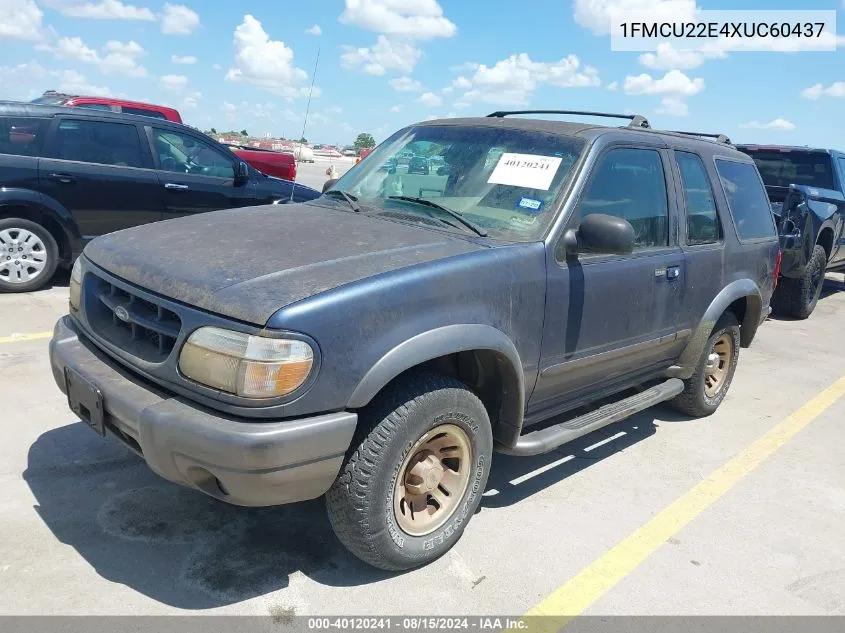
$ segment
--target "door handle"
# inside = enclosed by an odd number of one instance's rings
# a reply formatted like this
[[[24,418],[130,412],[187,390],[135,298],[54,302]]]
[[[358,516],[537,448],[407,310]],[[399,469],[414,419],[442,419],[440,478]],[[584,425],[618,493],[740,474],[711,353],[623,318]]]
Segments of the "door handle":
[[[668,280],[673,280],[677,279],[680,275],[680,266],[669,266],[666,270],[666,275]]]
[[[189,189],[188,185],[181,184],[175,183],[165,183],[164,187],[167,189],[172,190],[187,190]]]
[[[67,174],[55,173],[50,173],[48,176],[49,179],[57,181],[64,184],[70,184],[76,182],[76,178]]]

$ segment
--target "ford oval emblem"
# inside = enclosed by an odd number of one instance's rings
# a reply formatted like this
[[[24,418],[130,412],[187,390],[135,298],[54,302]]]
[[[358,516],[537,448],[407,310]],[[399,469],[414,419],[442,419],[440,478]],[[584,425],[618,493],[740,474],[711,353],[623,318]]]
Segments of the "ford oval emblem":
[[[129,322],[130,318],[129,312],[122,306],[118,306],[114,309],[114,313],[117,318],[124,322]]]

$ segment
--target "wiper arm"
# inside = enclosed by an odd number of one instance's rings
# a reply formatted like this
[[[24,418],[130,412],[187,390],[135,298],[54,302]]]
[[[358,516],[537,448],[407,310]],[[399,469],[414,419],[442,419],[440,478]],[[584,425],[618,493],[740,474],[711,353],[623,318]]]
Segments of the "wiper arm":
[[[344,191],[340,190],[335,190],[333,189],[328,191],[323,194],[325,196],[332,196],[341,198],[346,201],[349,205],[353,212],[360,212],[361,210],[356,198]]]
[[[401,195],[397,196],[389,196],[389,199],[399,200],[416,203],[422,205],[438,210],[449,215],[478,235],[484,237],[488,235],[486,230],[469,220],[459,213],[449,208],[425,198]]]

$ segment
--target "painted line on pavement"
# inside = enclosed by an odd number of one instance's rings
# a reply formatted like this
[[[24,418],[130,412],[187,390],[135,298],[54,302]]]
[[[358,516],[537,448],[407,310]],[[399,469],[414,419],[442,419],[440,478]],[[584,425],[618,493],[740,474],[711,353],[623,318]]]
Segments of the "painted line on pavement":
[[[586,610],[628,575],[672,537],[721,498],[740,481],[785,445],[845,394],[845,375],[814,397],[751,444],[747,446],[703,481],[679,498],[650,520],[557,589],[526,613],[524,617],[547,616],[532,624],[531,630],[558,631],[572,619]]]
[[[4,337],[0,337],[0,344],[12,343],[47,339],[52,337],[52,331],[44,332],[25,334],[14,334]]]

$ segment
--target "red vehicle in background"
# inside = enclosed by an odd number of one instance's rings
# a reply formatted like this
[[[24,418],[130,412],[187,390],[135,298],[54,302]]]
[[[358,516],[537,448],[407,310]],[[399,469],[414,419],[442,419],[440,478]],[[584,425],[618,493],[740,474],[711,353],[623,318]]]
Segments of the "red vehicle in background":
[[[102,97],[71,95],[50,90],[45,92],[42,96],[31,102],[37,104],[59,106],[80,107],[126,113],[162,119],[178,123],[183,123],[180,113],[176,109],[152,104]]]
[[[270,176],[292,181],[296,179],[297,169],[294,155],[277,151],[228,143],[223,143],[234,153],[240,157],[256,169]]]

